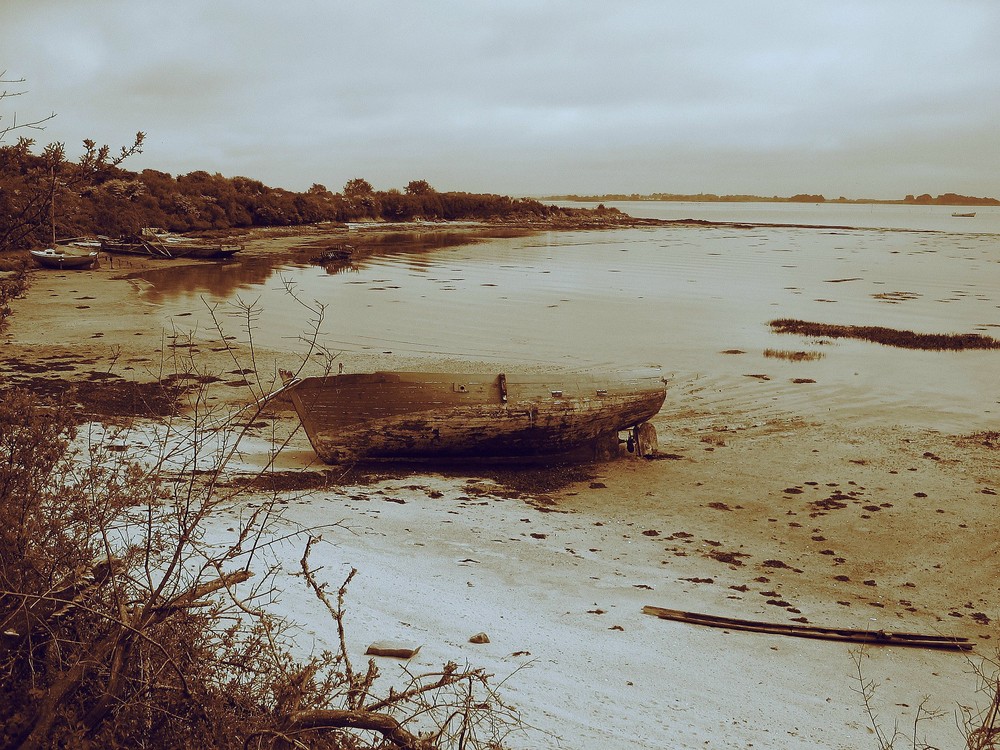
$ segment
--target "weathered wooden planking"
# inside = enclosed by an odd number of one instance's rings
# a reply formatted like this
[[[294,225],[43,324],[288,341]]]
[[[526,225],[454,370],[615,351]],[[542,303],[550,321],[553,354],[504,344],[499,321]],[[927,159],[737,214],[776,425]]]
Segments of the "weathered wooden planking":
[[[843,641],[875,645],[908,646],[935,649],[968,651],[974,648],[967,638],[876,630],[863,630],[784,623],[771,623],[747,620],[669,609],[648,605],[643,607],[643,612],[664,619],[712,627],[817,639]]]
[[[363,460],[447,458],[497,458],[567,453],[606,435],[641,424],[659,412],[665,397],[665,386],[659,377],[620,379],[573,375],[501,375],[395,372],[382,372],[309,378],[292,382],[285,388],[319,457],[329,463]]]

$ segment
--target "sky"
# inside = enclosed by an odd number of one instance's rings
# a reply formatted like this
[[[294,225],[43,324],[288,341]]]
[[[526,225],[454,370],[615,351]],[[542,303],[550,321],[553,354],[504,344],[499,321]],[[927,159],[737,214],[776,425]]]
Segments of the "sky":
[[[427,180],[435,189],[525,195],[636,193],[798,194],[899,199],[910,193],[1000,196],[1000,2],[994,0],[273,0],[0,0],[0,70],[8,97],[0,102],[0,128],[55,113],[43,131],[28,133],[40,143],[60,141],[77,157],[85,137],[119,148],[141,131],[148,135],[143,153],[124,164],[129,170],[156,169],[176,175],[198,170],[262,180],[267,185],[300,191],[318,183],[338,192],[350,178],[365,178],[378,190],[403,189],[410,180]]]

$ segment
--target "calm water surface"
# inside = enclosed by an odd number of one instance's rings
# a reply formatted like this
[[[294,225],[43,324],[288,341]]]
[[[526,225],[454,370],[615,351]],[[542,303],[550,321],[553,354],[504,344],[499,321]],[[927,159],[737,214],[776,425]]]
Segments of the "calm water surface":
[[[708,221],[783,224],[797,224],[970,233],[1000,233],[1000,206],[925,206],[894,204],[732,203],[653,201],[606,202],[606,204],[636,217],[676,220],[689,218]],[[595,207],[596,203],[572,202],[558,205]],[[971,213],[977,214],[973,218],[953,217],[952,213]]]
[[[558,366],[573,369],[659,365],[675,381],[679,409],[685,393],[767,410],[917,424],[952,429],[995,429],[1000,406],[1000,352],[912,352],[845,340],[821,343],[771,333],[767,321],[784,316],[829,323],[880,325],[926,332],[978,332],[1000,338],[1000,235],[982,231],[912,231],[812,229],[761,227],[666,227],[583,232],[552,232],[421,251],[390,252],[338,273],[314,266],[270,265],[268,259],[225,265],[201,264],[184,276],[167,269],[147,274],[149,300],[162,306],[166,325],[209,331],[212,326],[205,303],[215,304],[230,333],[245,341],[235,300],[255,304],[254,340],[262,346],[298,351],[312,313],[293,298],[324,311],[322,344],[340,353],[347,369],[466,367],[509,368]],[[889,209],[880,223],[894,225],[906,208],[910,229],[945,219],[949,225],[980,221],[940,217],[939,207],[764,205],[765,219],[786,223],[817,223],[808,211],[827,211],[826,223],[840,224],[843,210]],[[763,355],[768,350],[812,350],[822,358],[809,362],[788,362]],[[655,204],[686,215],[685,207],[699,207],[736,221],[731,204]],[[742,203],[737,210],[753,213],[754,208]]]

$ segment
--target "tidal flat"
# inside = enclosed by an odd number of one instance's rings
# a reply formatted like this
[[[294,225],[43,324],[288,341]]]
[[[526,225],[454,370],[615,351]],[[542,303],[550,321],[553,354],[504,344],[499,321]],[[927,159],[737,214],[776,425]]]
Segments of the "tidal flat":
[[[854,230],[796,227],[679,225],[594,231],[496,232],[441,243],[438,229],[403,232],[410,238],[330,267],[312,265],[300,247],[329,239],[324,231],[253,236],[239,263],[191,265],[112,259],[92,273],[35,272],[28,296],[16,301],[0,360],[3,384],[145,381],[198,361],[215,405],[238,404],[249,384],[273,385],[277,367],[304,362],[306,370],[343,362],[345,369],[562,368],[569,371],[658,364],[668,380],[668,400],[655,419],[661,456],[517,473],[482,467],[460,471],[339,468],[318,465],[290,410],[279,405],[250,435],[233,471],[247,473],[269,462],[275,441],[291,436],[275,467],[283,473],[306,471],[313,480],[281,489],[284,511],[271,552],[285,567],[279,608],[300,624],[302,650],[329,648],[336,636],[324,611],[294,577],[300,547],[289,531],[337,523],[313,555],[337,586],[354,566],[347,625],[358,664],[371,641],[396,638],[423,644],[410,669],[427,669],[449,660],[485,666],[505,682],[503,690],[531,728],[509,739],[512,747],[853,747],[874,747],[850,645],[699,628],[643,615],[645,605],[780,622],[937,633],[971,638],[980,657],[996,656],[999,591],[992,561],[999,555],[998,351],[916,351],[855,340],[774,333],[768,321],[783,318],[924,332],[997,334],[1000,329],[1000,245],[996,234],[869,227]],[[873,646],[860,657],[865,676],[880,685],[874,702],[883,722],[911,726],[922,699],[946,716],[920,725],[932,745],[958,745],[954,707],[985,702],[965,656]],[[316,343],[331,356],[303,356],[312,316],[323,309]],[[219,518],[210,538],[224,544],[232,518]],[[364,230],[351,229],[341,241],[365,247]],[[774,357],[767,350],[824,355]],[[468,643],[480,631],[491,643]]]

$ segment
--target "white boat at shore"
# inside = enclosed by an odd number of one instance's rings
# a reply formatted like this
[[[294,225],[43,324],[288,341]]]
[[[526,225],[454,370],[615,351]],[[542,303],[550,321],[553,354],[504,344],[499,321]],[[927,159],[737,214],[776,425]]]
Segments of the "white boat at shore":
[[[43,250],[30,250],[29,252],[34,261],[41,267],[66,270],[75,270],[90,269],[97,263],[99,254],[97,251],[82,253],[71,252],[65,249],[57,248],[47,248]]]

